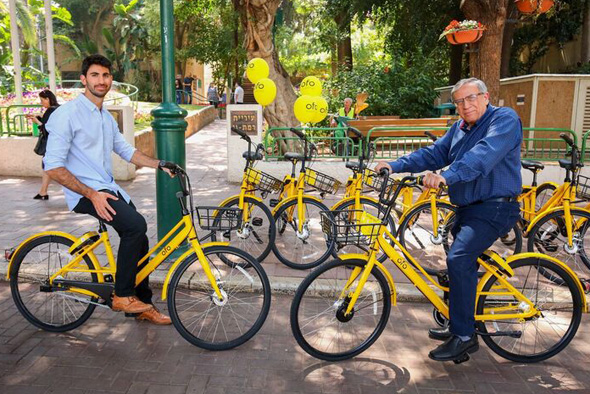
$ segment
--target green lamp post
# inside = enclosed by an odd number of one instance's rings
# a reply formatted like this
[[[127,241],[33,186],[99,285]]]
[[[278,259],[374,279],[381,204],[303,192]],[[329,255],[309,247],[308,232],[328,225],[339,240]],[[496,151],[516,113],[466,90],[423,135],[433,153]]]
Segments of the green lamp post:
[[[188,123],[184,120],[188,112],[175,104],[174,65],[174,31],[173,0],[160,0],[161,20],[162,77],[163,102],[151,111],[154,118],[152,125],[155,135],[156,152],[159,159],[175,162],[184,168],[186,160],[185,147],[185,131]],[[180,190],[178,180],[171,178],[162,171],[158,171],[156,177],[158,239],[163,238],[181,218],[181,214],[176,196],[176,192]]]

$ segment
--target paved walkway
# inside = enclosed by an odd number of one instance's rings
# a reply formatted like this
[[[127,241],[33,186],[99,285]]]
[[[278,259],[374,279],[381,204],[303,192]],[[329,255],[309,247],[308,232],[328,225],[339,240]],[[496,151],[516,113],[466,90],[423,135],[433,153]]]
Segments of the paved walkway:
[[[171,327],[158,327],[128,319],[122,315],[99,308],[86,324],[70,333],[54,334],[35,329],[16,311],[7,282],[0,282],[0,393],[87,393],[356,393],[507,393],[590,392],[590,375],[587,361],[590,354],[590,330],[586,315],[577,336],[568,349],[549,361],[530,366],[508,362],[491,353],[485,346],[467,363],[459,365],[429,361],[426,353],[438,343],[427,338],[426,329],[432,325],[431,308],[425,304],[402,303],[392,311],[389,325],[382,336],[368,351],[351,361],[336,363],[320,362],[304,353],[296,344],[291,335],[288,314],[291,300],[288,295],[274,294],[269,318],[257,336],[240,348],[225,352],[208,352],[190,345]],[[78,235],[97,227],[94,219],[68,212],[60,188],[52,184],[49,201],[31,200],[39,188],[39,178],[0,178],[0,250],[15,246],[29,235],[39,231],[60,229]],[[214,205],[240,188],[226,182],[225,122],[217,121],[187,140],[187,167],[193,183],[197,204]],[[156,233],[155,178],[153,169],[142,169],[135,180],[121,183],[148,221],[151,243],[155,243]],[[271,255],[264,264],[274,288],[294,288],[306,273],[285,268]],[[6,271],[6,263],[0,258],[0,271]],[[114,245],[118,243],[116,234],[111,231]],[[400,289],[408,294],[409,288],[402,285]]]

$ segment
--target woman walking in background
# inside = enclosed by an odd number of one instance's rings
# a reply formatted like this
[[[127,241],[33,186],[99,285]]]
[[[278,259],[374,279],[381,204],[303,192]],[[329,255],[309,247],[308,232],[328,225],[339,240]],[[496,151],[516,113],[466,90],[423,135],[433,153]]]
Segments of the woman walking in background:
[[[41,104],[45,110],[43,116],[27,115],[27,116],[31,121],[39,126],[39,138],[44,138],[46,142],[48,133],[45,126],[54,110],[59,106],[55,94],[49,90],[44,90],[39,93]],[[39,193],[32,198],[39,200],[48,200],[48,188],[50,181],[50,177],[43,171],[41,187]],[[45,148],[43,147],[41,156],[44,156],[44,152]]]

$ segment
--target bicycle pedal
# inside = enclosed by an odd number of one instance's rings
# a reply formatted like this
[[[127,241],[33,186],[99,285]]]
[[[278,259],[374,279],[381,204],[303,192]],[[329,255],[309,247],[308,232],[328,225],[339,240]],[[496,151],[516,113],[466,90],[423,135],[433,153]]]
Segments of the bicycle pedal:
[[[106,274],[108,275],[104,275],[104,281],[107,282],[111,282],[111,284],[114,280],[113,281],[113,276],[110,274]]]
[[[270,199],[269,202],[269,206],[272,207],[276,207],[278,205],[279,201],[278,199]]]
[[[580,279],[581,284],[584,292],[586,294],[590,294],[590,281],[587,279]]]
[[[5,249],[5,259],[8,263],[10,261],[15,251],[15,248],[8,248],[10,249]]]
[[[468,353],[466,353],[453,360],[454,363],[456,364],[460,364],[469,360],[470,360],[470,357]]]
[[[254,217],[251,222],[253,226],[259,227],[262,226],[263,222],[263,218],[258,217]]]
[[[226,231],[222,233],[223,238],[230,239],[231,237],[231,231]]]

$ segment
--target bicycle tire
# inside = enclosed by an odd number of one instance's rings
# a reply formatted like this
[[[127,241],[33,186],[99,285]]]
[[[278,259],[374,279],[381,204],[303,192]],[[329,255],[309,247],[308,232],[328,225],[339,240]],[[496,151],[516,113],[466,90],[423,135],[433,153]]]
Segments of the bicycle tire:
[[[540,316],[526,319],[516,318],[512,320],[494,320],[478,321],[476,325],[481,333],[493,333],[513,331],[515,327],[521,326],[520,338],[512,338],[508,335],[496,336],[481,335],[483,340],[491,350],[502,357],[515,362],[530,363],[542,361],[554,356],[565,348],[574,337],[581,321],[583,303],[581,294],[575,282],[577,279],[569,275],[567,271],[549,259],[537,257],[528,257],[510,262],[510,266],[514,271],[512,278],[505,278],[515,287],[524,294],[541,310]],[[491,276],[482,287],[482,292],[492,292],[478,296],[476,314],[482,314],[486,308],[493,313],[493,308],[499,307],[501,312],[508,313],[512,311],[501,308],[511,305],[516,305],[522,310],[525,306],[515,298],[506,294],[507,287],[502,285],[496,276]],[[541,271],[549,272],[561,278],[561,286],[541,275]],[[545,286],[542,291],[532,289],[535,279],[537,284]],[[493,296],[493,292],[499,292],[504,290],[503,294]],[[568,305],[571,305],[571,312],[568,312]],[[529,323],[534,326],[527,330]],[[546,349],[539,351],[544,345]],[[530,352],[522,354],[522,350]],[[550,309],[553,304],[555,309]]]
[[[230,240],[230,245],[247,252],[255,257],[259,262],[263,262],[269,254],[275,241],[276,235],[276,227],[274,218],[269,208],[262,202],[247,196],[243,198],[245,204],[251,204],[261,210],[259,214],[265,216],[261,218],[264,222],[260,225],[251,225],[252,220],[248,223],[242,223],[242,228],[239,230],[243,233],[244,226],[249,226],[250,233],[244,239],[238,234],[238,230],[232,230],[231,233],[233,235]],[[219,207],[226,208],[237,208],[239,204],[239,197],[236,196]],[[215,231],[211,237],[211,241],[225,241]],[[261,228],[264,224],[268,224],[268,231],[264,231],[260,234],[256,231],[256,227]],[[264,246],[263,238],[259,235],[263,235],[266,233],[268,237]],[[251,215],[250,219],[255,219]]]
[[[347,297],[340,299],[343,290],[343,286],[352,273],[351,267],[364,267],[368,262],[364,260],[337,260],[327,262],[311,272],[300,284],[293,299],[290,311],[290,324],[294,337],[303,350],[312,356],[322,360],[331,361],[340,361],[354,357],[370,347],[379,337],[387,325],[391,308],[391,292],[385,276],[377,267],[373,268],[369,278],[365,284],[366,293],[359,297],[350,317],[344,315]],[[353,344],[343,351],[340,344],[335,345],[336,341],[341,340],[353,339],[353,335],[362,335],[357,344]],[[312,317],[317,317],[318,321],[311,326],[313,322],[305,318],[308,310]],[[372,306],[372,319],[369,311],[369,315],[362,315],[358,312],[366,309]],[[327,345],[328,349],[318,349],[322,343]],[[325,340],[321,343],[315,342],[314,337]],[[340,335],[340,329],[346,331],[346,335]],[[368,305],[364,305],[364,301],[369,301]],[[366,324],[368,328],[359,327]],[[321,278],[326,272],[326,278]],[[377,311],[380,305],[382,310]],[[334,350],[329,349],[336,346]],[[329,287],[331,282],[333,286]]]
[[[386,207],[366,197],[361,197],[360,201],[363,206],[363,211],[370,212],[363,205],[367,205],[375,209],[382,214],[386,211]],[[366,251],[354,246],[346,246],[344,252],[340,253],[339,252],[344,249],[337,250],[334,246],[332,254],[334,258],[338,258],[338,254],[347,253],[365,253]],[[354,209],[355,200],[351,200],[331,209],[334,211],[342,211]],[[395,221],[391,214],[387,217],[388,225],[388,231],[394,236],[396,232],[396,226]],[[387,260],[387,255],[381,251],[380,251],[377,257],[378,261],[382,263]],[[389,242],[393,245],[393,241]]]
[[[183,260],[174,272],[167,291],[168,307],[173,324],[184,339],[196,346],[209,350],[226,350],[234,348],[246,342],[258,332],[264,323],[269,313],[271,301],[270,283],[266,274],[259,262],[246,252],[230,246],[213,246],[202,249],[208,261],[220,287],[225,296],[224,301],[218,301],[198,261],[198,257],[194,253]],[[241,261],[235,264],[228,265],[219,257],[222,253],[226,259],[234,258]],[[225,338],[216,339],[218,329],[222,330]],[[196,321],[198,332],[194,332],[191,327]],[[251,308],[241,313],[235,313],[240,308]],[[195,318],[193,322],[189,322],[191,318]],[[198,300],[191,305],[194,299]]]
[[[277,234],[275,242],[272,246],[272,250],[280,262],[291,268],[298,269],[307,269],[316,267],[330,257],[335,242],[331,239],[326,239],[325,235],[322,229],[319,211],[327,211],[330,209],[322,203],[312,198],[307,197],[303,197],[302,203],[304,204],[306,213],[306,221],[304,228],[307,238],[303,239],[297,235],[297,199],[292,200],[279,207],[274,215],[275,221],[282,221],[286,222],[286,227],[283,233]],[[293,220],[289,222],[286,217],[287,215],[287,210],[293,208]],[[311,245],[307,240],[311,240],[315,242],[315,246],[311,247],[304,245]],[[310,216],[310,207],[316,207]],[[305,254],[306,250],[309,250],[311,254]]]
[[[535,210],[536,212],[552,197],[553,193],[556,189],[555,185],[551,183],[545,182],[538,186],[536,193],[536,205]]]
[[[529,232],[527,248],[528,252],[538,252],[546,254],[564,262],[576,273],[581,274],[590,268],[590,260],[588,257],[589,251],[584,250],[587,245],[590,249],[590,233],[588,229],[590,226],[590,212],[580,209],[571,209],[572,221],[574,226],[578,223],[583,223],[579,229],[573,233],[574,241],[574,249],[566,250],[567,234],[565,228],[565,211],[562,209],[546,215],[539,220]],[[584,238],[588,236],[588,241]]]
[[[25,319],[35,326],[49,332],[64,332],[77,328],[90,318],[96,307],[92,304],[69,299],[66,291],[56,291],[44,292],[35,289],[37,285],[48,285],[49,276],[53,275],[57,268],[64,265],[61,260],[62,255],[67,253],[73,241],[65,237],[57,235],[46,235],[31,240],[20,248],[11,267],[10,278],[10,285],[12,297],[19,311]],[[96,273],[72,273],[78,280],[82,277],[91,279],[93,283],[98,281]],[[93,267],[92,263],[88,256],[84,256],[84,261],[89,268]],[[95,302],[99,300],[95,297],[89,297],[89,301]],[[34,254],[38,254],[39,262],[35,265],[35,258]],[[56,244],[55,252],[52,253],[51,244]],[[63,313],[53,313],[61,307]],[[56,257],[54,266],[52,266],[52,256]],[[31,289],[31,294],[27,295],[24,290]],[[76,294],[75,296],[81,299],[86,296]],[[31,284],[20,279],[27,279],[33,283]],[[73,313],[73,317],[69,318],[67,313]],[[51,304],[51,308],[46,307],[47,302]],[[62,249],[56,245],[63,245]],[[59,321],[60,316],[63,321]]]

